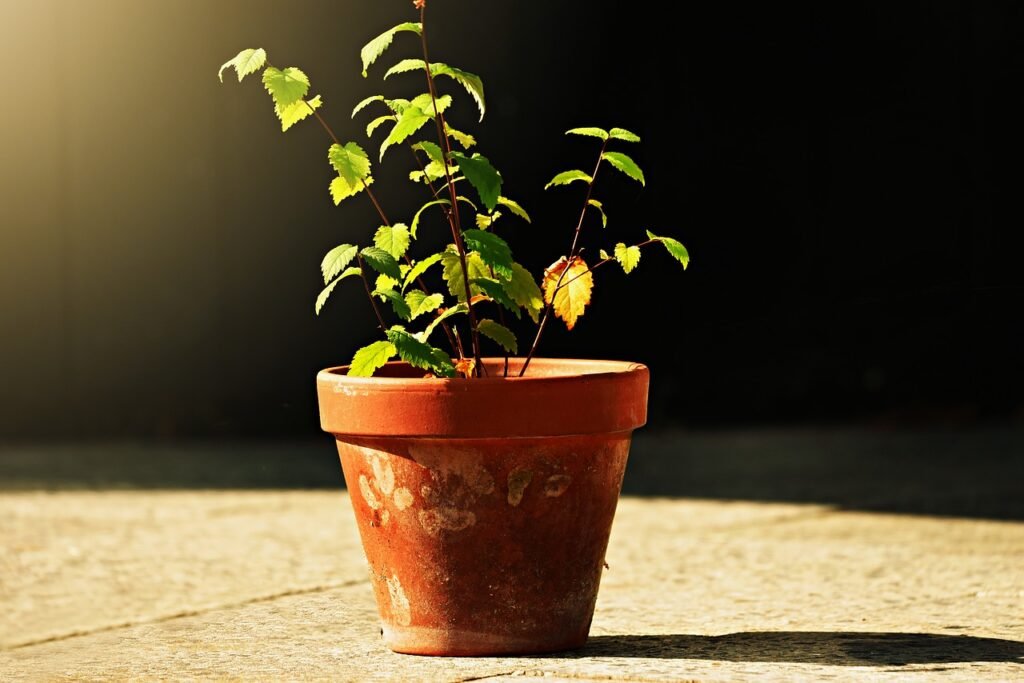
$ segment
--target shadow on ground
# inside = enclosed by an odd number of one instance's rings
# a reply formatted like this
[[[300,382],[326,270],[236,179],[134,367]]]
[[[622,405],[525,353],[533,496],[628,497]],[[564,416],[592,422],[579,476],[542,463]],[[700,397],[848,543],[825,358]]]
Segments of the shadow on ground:
[[[627,495],[827,504],[850,509],[1017,520],[1024,520],[1024,429],[991,428],[941,431],[881,431],[846,429],[773,431],[661,432],[642,431],[636,435],[623,488]],[[327,436],[303,442],[168,442],[55,444],[11,444],[0,446],[0,490],[100,489],[198,489],[335,488],[344,485],[332,440]]]
[[[1003,662],[1024,664],[1024,642],[992,638],[921,633],[817,632],[742,632],[719,636],[667,635],[592,636],[585,648],[572,655],[578,658],[604,657],[698,659],[739,662],[804,663],[843,666],[898,666],[914,664],[948,664],[972,662]]]

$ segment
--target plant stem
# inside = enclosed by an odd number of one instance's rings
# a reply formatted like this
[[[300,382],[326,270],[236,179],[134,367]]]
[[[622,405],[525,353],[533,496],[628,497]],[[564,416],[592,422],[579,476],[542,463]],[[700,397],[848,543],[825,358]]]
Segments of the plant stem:
[[[361,278],[367,295],[370,301],[378,321],[379,326],[382,332],[386,334],[387,328],[376,301],[372,294],[368,279],[366,275],[366,267],[363,259],[361,255],[356,255],[360,266]]]
[[[426,76],[434,113],[434,118],[440,143],[445,152],[443,165],[451,202],[449,214],[449,222],[452,230],[453,240],[460,259],[471,331],[471,338],[476,365],[476,374],[481,375],[486,374],[482,361],[477,320],[471,301],[471,291],[465,246],[462,238],[460,217],[456,191],[449,168],[451,149],[450,142],[446,133],[446,124],[442,113],[438,110],[436,91],[430,65],[425,21],[426,3],[420,7],[421,40]]]
[[[576,228],[567,259],[567,264],[560,274],[550,301],[545,308],[534,339],[525,361],[519,373],[520,377],[524,376],[537,349],[555,300],[555,296],[562,285],[562,281],[569,269],[568,267],[578,252],[578,243],[587,209],[592,195],[593,187],[607,147],[607,140],[604,140],[589,183],[588,183],[586,195]]]

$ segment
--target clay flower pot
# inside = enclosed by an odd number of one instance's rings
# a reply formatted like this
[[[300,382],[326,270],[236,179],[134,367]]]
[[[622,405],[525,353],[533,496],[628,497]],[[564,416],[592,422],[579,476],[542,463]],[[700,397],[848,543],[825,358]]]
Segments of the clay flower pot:
[[[397,652],[431,655],[485,655],[547,652],[581,647],[587,639],[633,429],[645,424],[649,372],[645,366],[626,362],[534,359],[526,378],[501,378],[502,360],[490,359],[487,379],[427,379],[404,363],[390,363],[373,378],[347,377],[344,367],[321,371],[317,380],[322,429],[334,435],[371,574],[386,644]]]

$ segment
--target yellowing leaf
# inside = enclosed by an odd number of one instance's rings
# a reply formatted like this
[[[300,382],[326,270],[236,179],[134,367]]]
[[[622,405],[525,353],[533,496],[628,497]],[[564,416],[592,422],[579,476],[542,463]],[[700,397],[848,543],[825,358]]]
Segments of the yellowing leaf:
[[[227,68],[232,67],[236,70],[238,81],[241,82],[245,76],[253,73],[263,67],[266,61],[266,52],[261,48],[259,49],[247,49],[243,50],[230,60],[222,65],[218,73],[218,77],[223,83],[223,73]]]
[[[330,192],[333,200],[336,205],[345,199],[352,196],[365,189],[365,187],[373,183],[373,177],[368,177],[361,179],[355,184],[349,184],[344,177],[340,175],[333,179],[330,185]]]
[[[456,361],[454,365],[455,371],[460,374],[461,374],[467,378],[473,374],[475,367],[475,359],[471,358],[461,358]]]
[[[590,303],[593,286],[593,278],[588,266],[581,258],[575,257],[569,262],[564,256],[545,271],[543,285],[545,302],[552,305],[556,315],[566,323],[567,329],[572,330],[588,304]]]
[[[635,246],[628,246],[621,242],[615,245],[614,250],[615,259],[619,262],[626,274],[629,274],[638,264],[641,257],[641,251],[639,247]]]
[[[305,96],[309,90],[310,82],[306,74],[296,67],[289,67],[282,70],[272,67],[267,67],[263,73],[262,79],[266,90],[270,93],[275,104],[279,107],[287,107]]]
[[[280,106],[275,104],[275,112],[282,124],[282,131],[285,132],[295,124],[313,114],[314,110],[319,108],[322,103],[321,97],[318,95],[309,100],[301,99],[285,107]]]

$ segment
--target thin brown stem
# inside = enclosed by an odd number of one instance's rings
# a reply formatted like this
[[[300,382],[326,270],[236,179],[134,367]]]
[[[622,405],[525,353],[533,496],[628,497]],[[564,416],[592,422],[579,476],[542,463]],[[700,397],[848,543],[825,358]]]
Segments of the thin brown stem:
[[[471,338],[476,365],[476,372],[479,376],[486,373],[482,360],[476,315],[470,302],[472,297],[465,246],[462,238],[461,223],[456,190],[449,167],[451,152],[450,142],[446,133],[446,124],[444,118],[437,105],[437,94],[430,66],[425,17],[426,7],[425,3],[420,7],[421,41],[425,72],[432,103],[439,141],[445,153],[443,166],[450,197],[451,205],[449,213],[449,221],[455,246],[459,256],[463,278],[471,331]]]
[[[604,140],[588,185],[586,195],[576,228],[567,259],[567,264],[560,274],[549,303],[546,305],[533,342],[519,374],[520,377],[524,376],[536,351],[550,315],[557,291],[561,288],[562,282],[572,261],[578,252],[578,243],[587,209],[591,200],[593,187],[607,147],[607,140]]]
[[[387,328],[378,306],[376,300],[373,296],[366,273],[366,268],[365,263],[361,255],[356,255],[360,266],[361,278],[367,295],[370,301],[378,321],[379,326],[382,332],[387,333]]]

